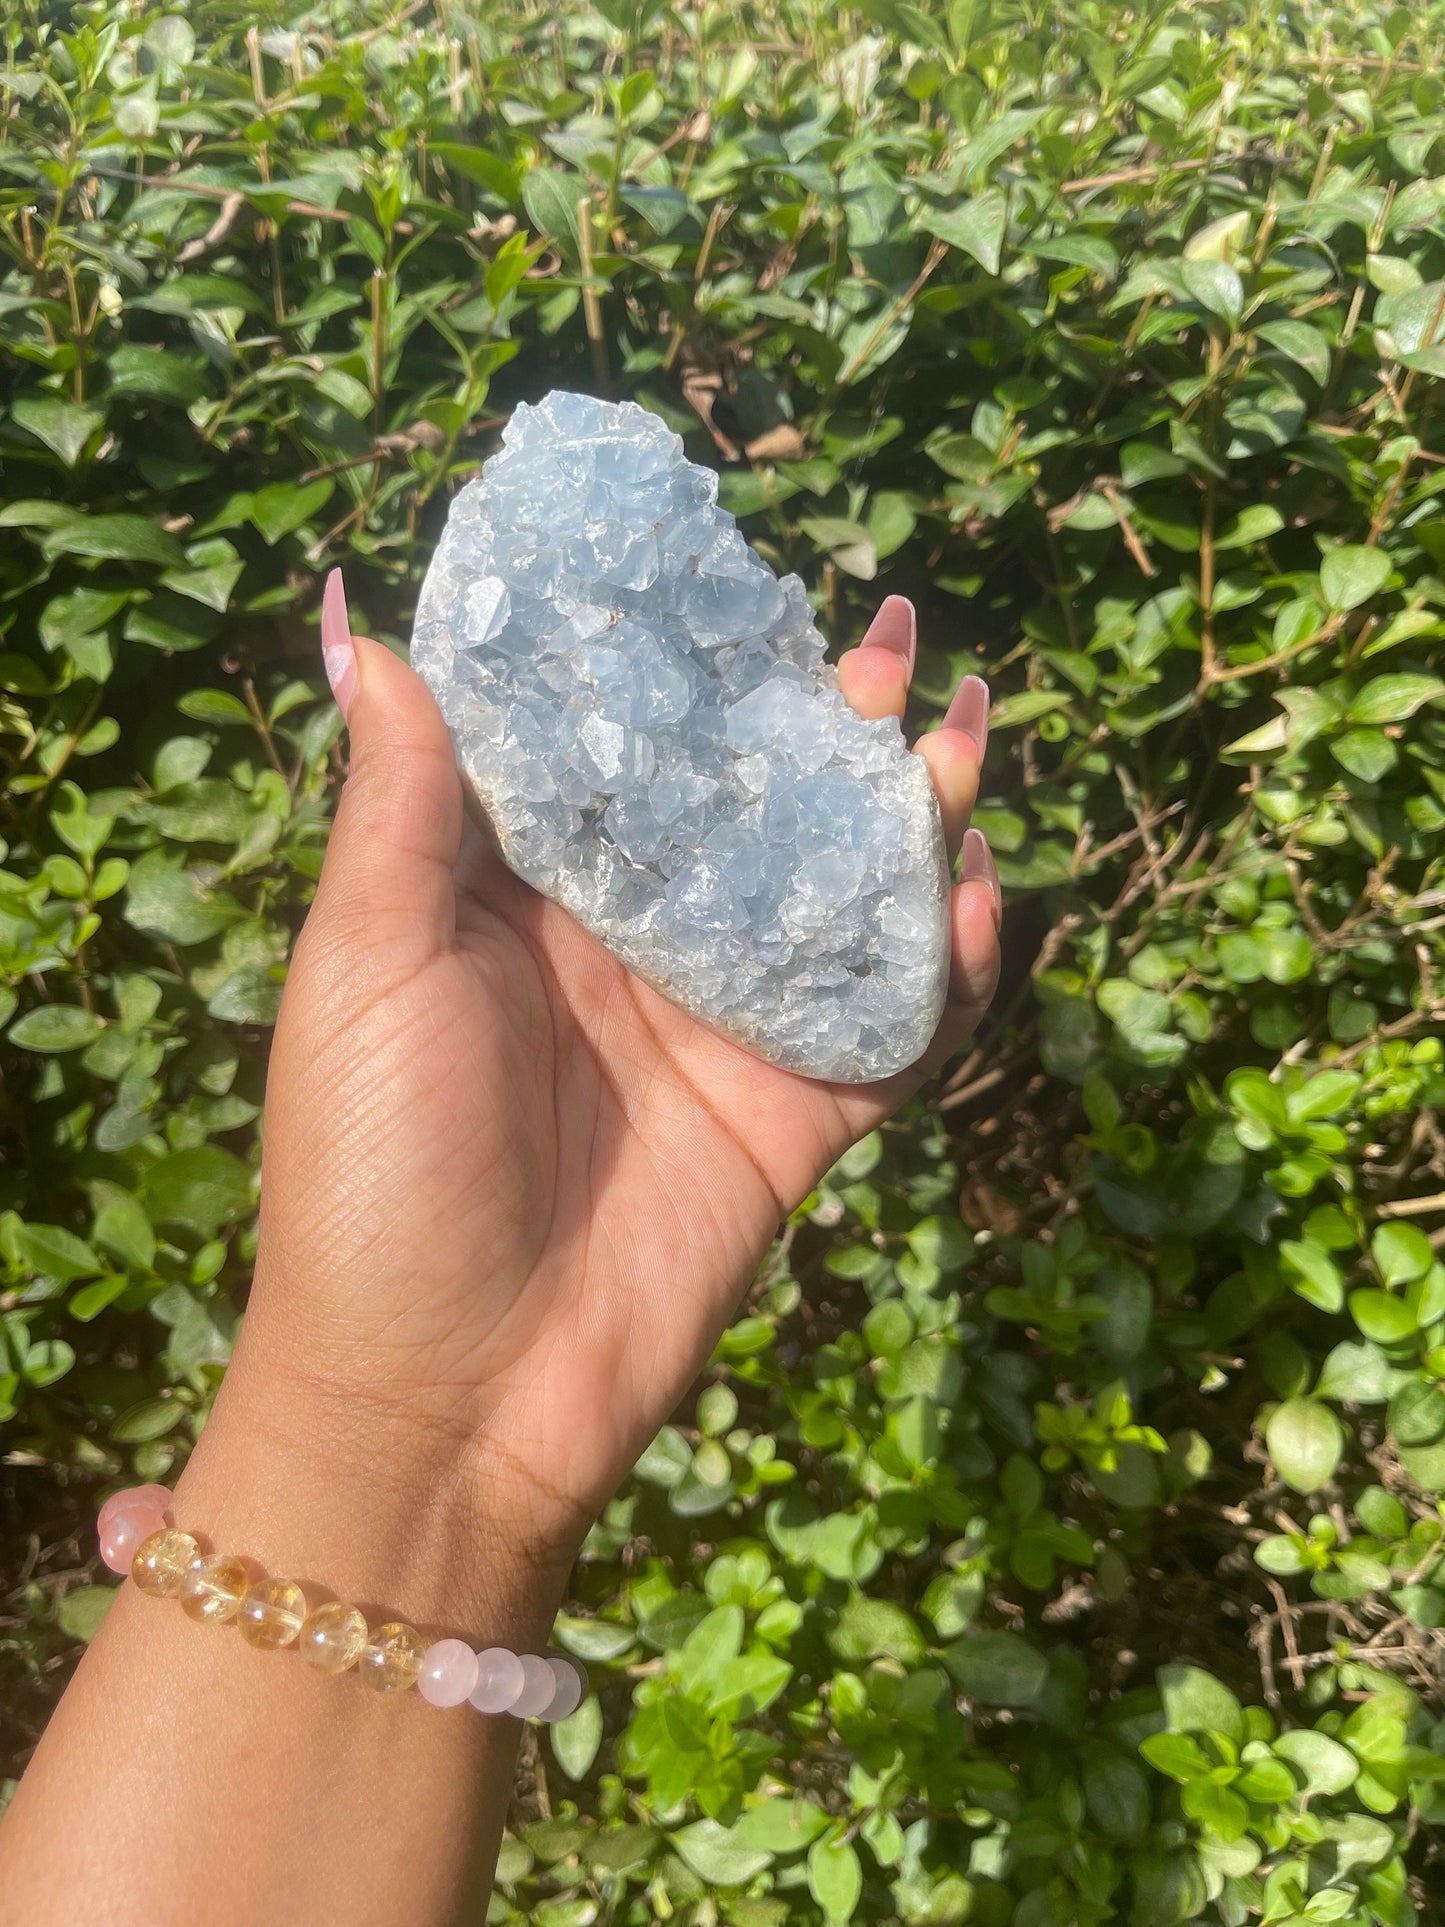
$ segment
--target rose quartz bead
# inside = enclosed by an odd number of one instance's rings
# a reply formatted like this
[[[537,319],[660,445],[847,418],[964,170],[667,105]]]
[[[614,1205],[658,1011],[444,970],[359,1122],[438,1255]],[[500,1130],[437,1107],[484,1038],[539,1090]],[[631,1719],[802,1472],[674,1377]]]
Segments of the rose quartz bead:
[[[517,1655],[506,1649],[494,1648],[478,1653],[478,1681],[468,1697],[472,1706],[484,1713],[498,1714],[510,1710],[525,1684],[523,1664]]]
[[[112,1571],[123,1574],[129,1573],[136,1553],[141,1544],[153,1535],[165,1529],[166,1521],[162,1509],[154,1504],[137,1503],[114,1511],[99,1527],[99,1548],[103,1561]]]
[[[531,1718],[540,1714],[556,1695],[557,1683],[554,1673],[545,1659],[535,1655],[522,1655],[521,1662],[523,1677],[522,1690],[513,1700],[508,1710],[517,1718]]]
[[[548,1657],[547,1662],[556,1682],[556,1690],[553,1698],[539,1715],[546,1723],[554,1723],[566,1718],[578,1708],[587,1690],[587,1679],[582,1669],[570,1661],[557,1657]]]
[[[103,1532],[110,1521],[124,1512],[139,1509],[150,1511],[158,1510],[163,1514],[168,1512],[173,1498],[170,1490],[158,1484],[147,1484],[115,1492],[101,1507],[97,1519],[97,1530]]]
[[[448,1638],[432,1643],[426,1651],[417,1685],[421,1695],[428,1703],[441,1708],[454,1707],[466,1702],[478,1683],[480,1668],[477,1653],[460,1639]]]

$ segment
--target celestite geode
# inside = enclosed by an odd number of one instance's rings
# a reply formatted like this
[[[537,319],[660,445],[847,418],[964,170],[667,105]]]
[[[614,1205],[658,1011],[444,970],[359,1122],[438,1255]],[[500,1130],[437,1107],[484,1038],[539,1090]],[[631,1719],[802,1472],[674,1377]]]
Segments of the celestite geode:
[[[897,721],[863,722],[846,705],[798,576],[776,577],[717,505],[717,476],[683,458],[681,439],[642,407],[556,391],[536,407],[519,405],[483,473],[457,496],[422,590],[412,658],[436,696],[456,743],[459,764],[492,821],[507,864],[562,905],[627,965],[677,1003],[764,1058],[813,1077],[864,1083],[910,1065],[928,1044],[942,1011],[949,969],[948,878],[937,806],[923,761],[907,752]]]

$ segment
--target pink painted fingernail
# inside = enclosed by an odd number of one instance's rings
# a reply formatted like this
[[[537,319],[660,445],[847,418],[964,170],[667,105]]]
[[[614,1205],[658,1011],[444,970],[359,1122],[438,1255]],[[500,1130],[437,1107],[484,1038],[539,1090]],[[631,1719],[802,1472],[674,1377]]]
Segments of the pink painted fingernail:
[[[1001,926],[1002,908],[1001,886],[995,861],[983,832],[976,828],[966,830],[962,845],[962,880],[967,881],[984,881],[988,886],[991,896],[993,915],[996,929]]]
[[[886,648],[900,657],[911,672],[916,653],[916,613],[910,599],[896,594],[885,598],[863,638],[862,646]]]
[[[321,642],[324,666],[334,698],[342,715],[346,717],[358,683],[357,659],[351,631],[342,574],[338,567],[329,573],[324,588],[320,622]]]
[[[979,676],[970,674],[962,680],[943,718],[942,727],[956,729],[969,736],[976,744],[981,762],[988,743],[990,695],[987,683]]]

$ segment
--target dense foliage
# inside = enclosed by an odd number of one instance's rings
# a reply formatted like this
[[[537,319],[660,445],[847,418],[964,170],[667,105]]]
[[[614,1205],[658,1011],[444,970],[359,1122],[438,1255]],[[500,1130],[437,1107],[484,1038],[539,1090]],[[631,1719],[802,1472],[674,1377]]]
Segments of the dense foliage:
[[[16,1],[2,32],[0,709],[7,774],[0,926],[5,1021],[0,1331],[8,1566],[0,1639],[16,1764],[103,1602],[79,1528],[108,1482],[173,1473],[222,1372],[248,1276],[265,1034],[322,853],[340,735],[314,659],[317,572],[344,556],[356,613],[400,640],[448,491],[484,457],[511,402],[564,382],[638,396],[685,433],[764,552],[804,573],[836,638],[850,641],[885,587],[922,607],[921,721],[968,666],[997,692],[985,826],[1011,895],[1007,983],[978,1047],[925,1105],[856,1148],[794,1218],[709,1375],[592,1535],[558,1638],[590,1664],[596,1693],[526,1762],[493,1917],[538,1922],[979,1922],[984,1927],[1439,1921],[1445,1786],[1445,1233],[1445,860],[1445,537],[1440,374],[1445,373],[1445,6],[991,0],[577,5],[191,0]]]

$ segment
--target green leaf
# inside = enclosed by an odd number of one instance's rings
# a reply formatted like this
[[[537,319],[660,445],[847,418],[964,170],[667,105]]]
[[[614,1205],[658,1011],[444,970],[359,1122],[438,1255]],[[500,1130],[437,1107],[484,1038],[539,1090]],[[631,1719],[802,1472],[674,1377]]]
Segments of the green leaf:
[[[1428,358],[1438,347],[1445,332],[1445,280],[1421,282],[1413,288],[1400,287],[1391,291],[1377,309],[1378,318],[1387,330],[1393,348],[1405,365],[1421,365],[1426,372],[1434,372]]]
[[[1140,1844],[1147,1836],[1151,1818],[1152,1802],[1149,1778],[1136,1761],[1113,1748],[1094,1745],[1085,1754],[1083,1764],[1083,1791],[1090,1816],[1105,1838],[1120,1844]]]
[[[1387,1419],[1389,1431],[1400,1444],[1410,1446],[1432,1445],[1445,1438],[1445,1391],[1417,1376],[1412,1376],[1390,1398]]]
[[[12,403],[10,412],[13,420],[57,455],[66,468],[74,468],[88,442],[104,423],[104,413],[95,408],[46,396],[21,397]]]
[[[95,1242],[134,1270],[148,1271],[154,1263],[156,1245],[155,1236],[145,1212],[137,1201],[115,1187],[106,1186],[107,1198],[96,1211],[92,1235]]]
[[[125,639],[170,652],[187,652],[203,648],[215,635],[219,626],[216,613],[204,605],[165,590],[155,593],[142,593],[132,604],[127,613],[123,631]]]
[[[1385,294],[1397,295],[1411,293],[1422,285],[1422,277],[1414,264],[1400,257],[1381,254],[1369,254],[1366,259],[1366,274],[1372,285]]]
[[[1216,219],[1194,232],[1184,244],[1183,257],[1186,261],[1224,261],[1245,247],[1250,226],[1250,212],[1242,208]]]
[[[251,1169],[233,1154],[215,1145],[203,1145],[163,1155],[142,1174],[138,1197],[154,1222],[176,1224],[206,1237],[212,1236],[223,1226],[247,1215],[254,1203],[255,1182]]]
[[[970,256],[991,275],[999,274],[1007,216],[1007,199],[1001,192],[991,191],[947,209],[922,205],[916,219],[925,231]]]
[[[256,491],[251,502],[250,519],[268,545],[273,546],[285,536],[306,525],[334,494],[335,484],[330,478],[323,477],[306,484],[275,483]]]
[[[194,720],[220,725],[237,723],[254,728],[254,718],[243,702],[227,691],[200,689],[188,691],[178,699],[176,707],[180,713]]]
[[[1167,1728],[1172,1733],[1217,1732],[1236,1743],[1243,1739],[1244,1717],[1239,1701],[1225,1685],[1205,1669],[1183,1663],[1175,1663],[1159,1668],[1156,1678]]]
[[[1265,1441],[1271,1457],[1283,1480],[1299,1493],[1309,1494],[1318,1490],[1332,1478],[1345,1448],[1344,1428],[1330,1407],[1315,1398],[1297,1397],[1282,1402],[1271,1415],[1265,1429]]]
[[[486,188],[504,202],[515,205],[521,197],[524,170],[483,148],[449,141],[435,141],[430,144],[429,153],[471,180]]]
[[[677,1657],[677,1677],[683,1691],[707,1696],[719,1689],[726,1666],[740,1654],[746,1624],[741,1606],[725,1605],[716,1608],[707,1615],[685,1641]]]
[[[1378,676],[1367,683],[1346,708],[1346,716],[1356,724],[1376,725],[1400,722],[1412,717],[1425,703],[1435,701],[1445,694],[1445,682],[1438,677],[1420,674],[1398,673]]]
[[[1062,690],[1041,688],[1027,690],[1003,698],[994,705],[989,718],[990,730],[999,730],[1019,726],[1035,721],[1042,716],[1070,707],[1070,695]]]
[[[879,1654],[889,1655],[905,1665],[916,1664],[925,1650],[922,1637],[908,1613],[889,1601],[860,1597],[849,1600],[841,1610],[836,1624],[829,1633],[829,1643],[840,1657],[853,1661],[865,1660]]]
[[[141,1402],[121,1415],[111,1428],[111,1438],[118,1444],[142,1444],[166,1436],[187,1417],[187,1408],[179,1400],[156,1397]]]
[[[70,1316],[78,1322],[87,1323],[119,1298],[127,1289],[129,1281],[123,1273],[110,1273],[79,1287],[69,1298],[67,1308]]]
[[[1388,1287],[1412,1283],[1426,1275],[1435,1260],[1434,1250],[1426,1234],[1414,1225],[1391,1222],[1378,1226],[1371,1238],[1371,1254],[1383,1282]]]
[[[64,1340],[52,1338],[40,1340],[27,1346],[21,1366],[21,1377],[31,1386],[37,1389],[44,1389],[68,1374],[75,1366],[76,1356],[71,1344]]]
[[[1282,1240],[1279,1249],[1281,1268],[1292,1290],[1303,1299],[1325,1311],[1334,1312],[1342,1308],[1345,1296],[1343,1275],[1334,1260],[1321,1247],[1309,1240]]]
[[[25,1049],[46,1053],[61,1053],[79,1049],[89,1044],[103,1032],[104,1024],[99,1016],[78,1006],[54,1004],[36,1006],[15,1021],[9,1032],[11,1042]]]
[[[1258,330],[1260,338],[1302,367],[1322,389],[1329,378],[1332,357],[1329,340],[1321,331],[1302,322],[1285,320],[1262,324]]]
[[[1215,539],[1216,551],[1244,547],[1278,533],[1284,526],[1284,521],[1277,509],[1267,505],[1253,505],[1242,510]]]
[[[166,789],[154,806],[154,823],[164,836],[180,842],[207,842],[233,844],[241,841],[255,816],[249,798],[231,783],[219,778],[202,778]]]
[[[41,639],[47,649],[73,651],[88,639],[104,631],[109,623],[130,601],[132,591],[80,588],[52,599],[41,614],[39,628]]]
[[[576,265],[580,258],[578,202],[590,197],[589,184],[583,176],[544,166],[529,168],[524,174],[521,187],[521,198],[533,228],[556,243],[570,263]]]
[[[851,1843],[841,1839],[825,1838],[817,1840],[809,1850],[807,1861],[808,1888],[821,1908],[829,1927],[841,1927],[853,1917],[862,1893],[862,1869],[858,1856]]]
[[[50,529],[43,541],[50,555],[66,553],[82,556],[153,564],[167,569],[184,565],[184,554],[177,540],[156,523],[140,515],[117,513],[94,515],[77,515]]]
[[[548,1728],[552,1752],[569,1779],[579,1782],[586,1776],[598,1753],[603,1735],[603,1717],[599,1699],[593,1694],[585,1698],[572,1714],[559,1721],[554,1721]]]
[[[0,527],[41,528],[56,528],[68,523],[75,518],[77,511],[63,503],[47,499],[23,498],[0,506]]]
[[[989,1706],[1027,1706],[1038,1698],[1048,1678],[1048,1661],[1035,1646],[1018,1634],[996,1631],[971,1632],[946,1648],[943,1659],[964,1693]]]
[[[724,1887],[742,1885],[770,1864],[771,1854],[739,1842],[732,1830],[711,1819],[702,1819],[671,1834],[671,1841],[675,1850],[702,1880],[709,1884]]]
[[[126,896],[125,918],[136,928],[181,945],[198,943],[218,935],[245,914],[239,904],[186,867],[183,854],[161,848],[146,852],[131,868]]]
[[[88,1643],[92,1640],[119,1592],[119,1587],[86,1586],[68,1592],[56,1606],[56,1624],[68,1637]]]
[[[231,543],[222,537],[192,545],[186,552],[186,566],[168,570],[161,578],[163,587],[223,613],[229,605],[232,592],[244,568],[244,564]]]
[[[1365,1337],[1385,1346],[1397,1345],[1412,1338],[1418,1330],[1418,1319],[1406,1301],[1382,1290],[1362,1289],[1349,1293],[1349,1308],[1357,1326]]]
[[[799,1797],[775,1797],[764,1799],[746,1810],[733,1829],[733,1837],[738,1845],[759,1849],[773,1855],[802,1852],[829,1826],[829,1816],[809,1800]]]
[[[15,1255],[20,1264],[40,1275],[66,1284],[80,1277],[90,1277],[103,1268],[90,1245],[62,1227],[33,1223],[19,1226],[13,1234]]]
[[[1335,611],[1349,611],[1378,594],[1388,579],[1392,569],[1389,558],[1378,549],[1359,545],[1342,545],[1330,551],[1324,558],[1320,568],[1321,589],[1326,606]]]
[[[1185,260],[1181,270],[1181,278],[1190,295],[1203,307],[1225,321],[1233,328],[1237,326],[1242,315],[1244,303],[1244,288],[1238,272],[1225,261],[1217,259]]]

